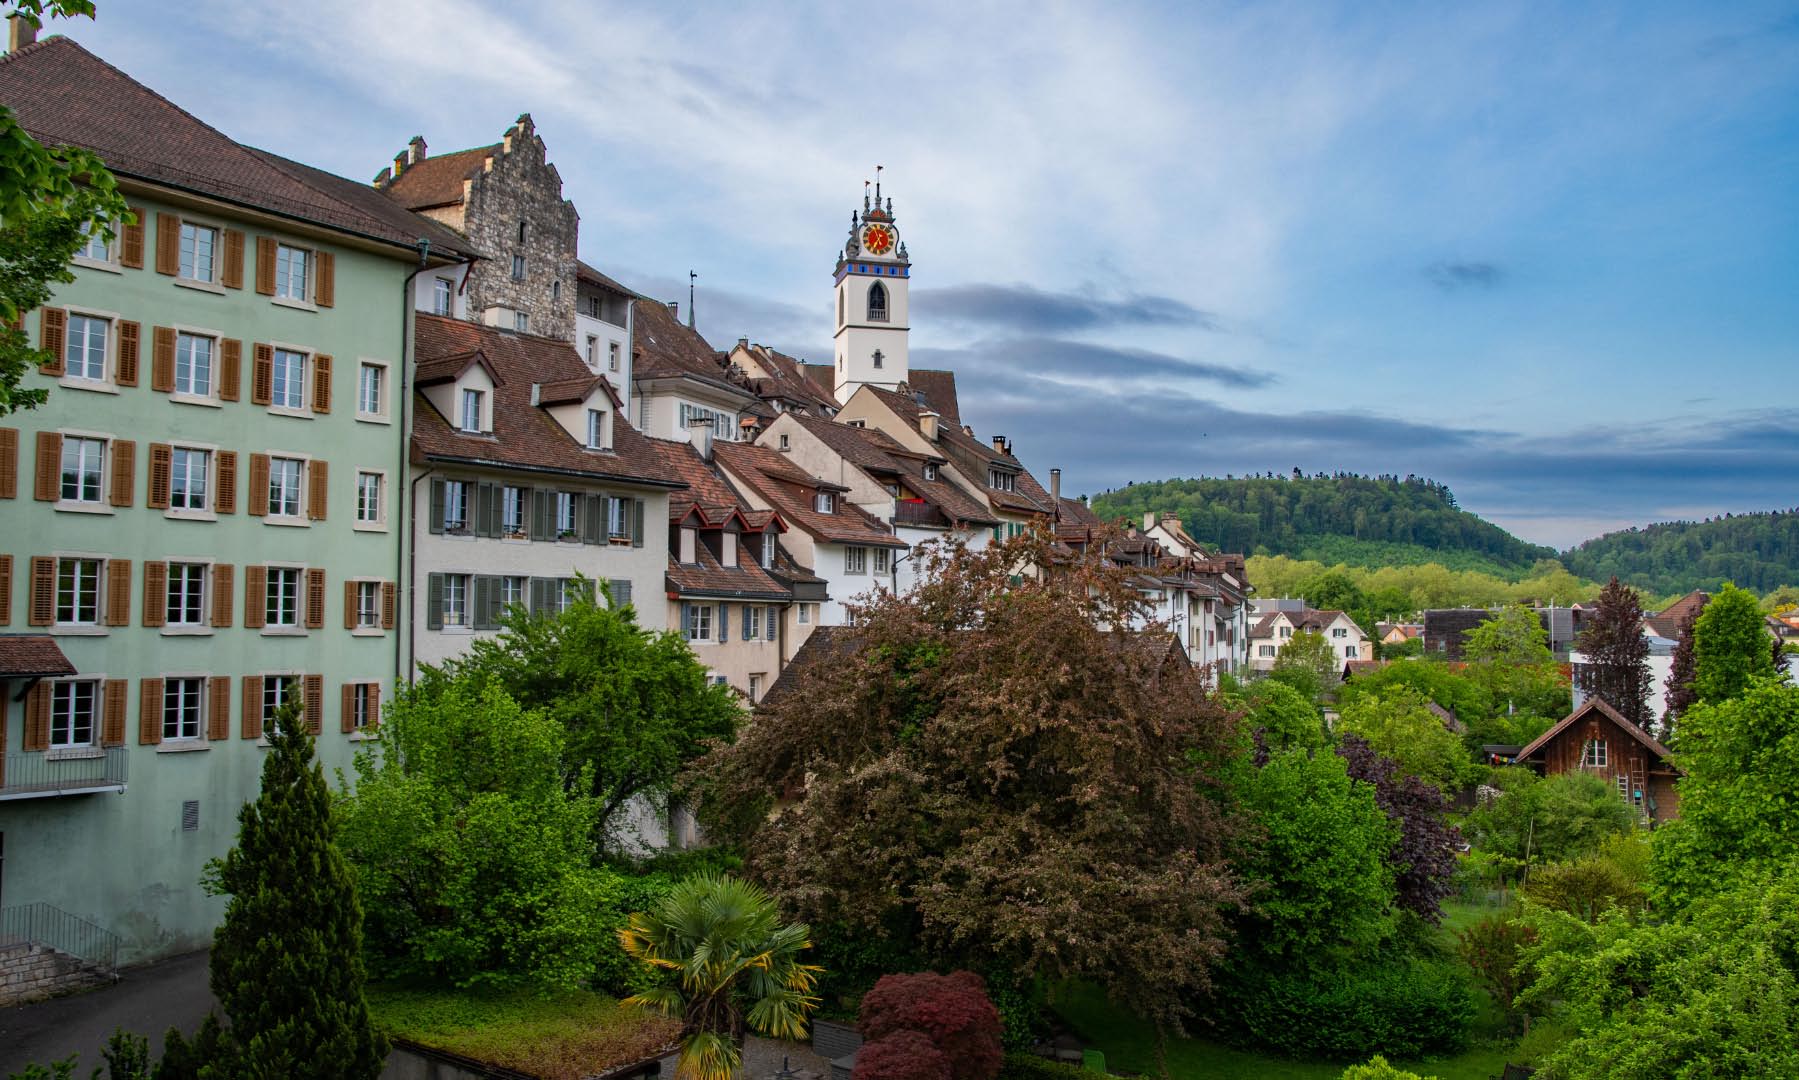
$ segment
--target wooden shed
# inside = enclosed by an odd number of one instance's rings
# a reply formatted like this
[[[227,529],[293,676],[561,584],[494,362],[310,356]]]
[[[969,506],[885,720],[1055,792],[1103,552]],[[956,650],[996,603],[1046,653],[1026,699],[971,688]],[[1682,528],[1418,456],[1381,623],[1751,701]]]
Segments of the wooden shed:
[[[1667,748],[1600,699],[1594,696],[1519,752],[1516,759],[1548,775],[1583,771],[1600,777],[1615,788],[1621,797],[1649,821],[1656,824],[1678,816],[1677,781],[1680,775]]]

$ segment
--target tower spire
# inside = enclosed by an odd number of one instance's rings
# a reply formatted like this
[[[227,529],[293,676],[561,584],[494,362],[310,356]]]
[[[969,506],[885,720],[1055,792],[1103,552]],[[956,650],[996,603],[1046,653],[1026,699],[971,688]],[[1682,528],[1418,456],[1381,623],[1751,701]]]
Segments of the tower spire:
[[[689,303],[687,324],[689,329],[694,329],[695,323],[694,298],[695,298],[695,282],[697,279],[697,272],[690,269],[690,299]]]

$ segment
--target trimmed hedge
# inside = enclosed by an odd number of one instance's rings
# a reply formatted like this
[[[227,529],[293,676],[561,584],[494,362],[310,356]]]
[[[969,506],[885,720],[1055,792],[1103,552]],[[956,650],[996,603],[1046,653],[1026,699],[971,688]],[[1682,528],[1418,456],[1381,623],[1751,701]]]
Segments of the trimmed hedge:
[[[1463,1050],[1476,1009],[1474,994],[1466,972],[1457,965],[1435,960],[1403,960],[1314,971],[1257,971],[1243,977],[1226,1002],[1235,1026],[1257,1044],[1291,1057],[1363,1061],[1376,1052],[1404,1058]]]
[[[1092,1074],[1086,1070],[1068,1064],[1052,1061],[1028,1052],[1014,1051],[1006,1054],[997,1080],[1093,1080]]]

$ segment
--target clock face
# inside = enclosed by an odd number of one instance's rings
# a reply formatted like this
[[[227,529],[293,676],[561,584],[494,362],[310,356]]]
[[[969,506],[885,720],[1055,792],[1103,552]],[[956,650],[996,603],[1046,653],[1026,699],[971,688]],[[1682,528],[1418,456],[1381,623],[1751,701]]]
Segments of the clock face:
[[[894,232],[885,225],[872,225],[865,228],[862,238],[863,247],[871,254],[882,255],[890,251],[894,244]]]

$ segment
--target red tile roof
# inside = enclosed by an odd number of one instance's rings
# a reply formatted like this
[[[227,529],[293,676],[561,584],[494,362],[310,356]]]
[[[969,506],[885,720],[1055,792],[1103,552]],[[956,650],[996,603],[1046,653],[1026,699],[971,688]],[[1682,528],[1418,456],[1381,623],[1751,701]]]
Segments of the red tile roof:
[[[71,675],[78,669],[66,658],[53,636],[38,634],[0,634],[0,678],[11,678]]]
[[[827,483],[804,472],[778,451],[750,444],[714,442],[714,454],[721,466],[775,509],[789,526],[797,528],[824,542],[904,548],[908,546],[871,515],[838,497],[835,513],[824,514],[813,508],[811,493],[819,488],[841,490],[841,486]]]
[[[400,174],[381,189],[384,195],[407,209],[417,210],[460,203],[464,194],[464,182],[485,170],[487,159],[501,152],[502,144],[497,144],[437,155],[407,166]]]
[[[984,486],[984,493],[989,503],[997,510],[1028,515],[1052,513],[1052,502],[1048,494],[1015,456],[984,444],[954,424],[939,423],[936,447],[975,485],[987,485],[990,465],[997,465],[1007,471],[1016,470],[1015,491],[1009,492]],[[912,397],[873,387],[868,388],[899,417],[917,430],[923,409]]]
[[[589,451],[544,410],[530,402],[533,383],[557,385],[570,380],[596,380],[568,341],[508,332],[460,320],[419,313],[416,318],[415,344],[421,367],[452,357],[458,362],[470,352],[480,352],[503,380],[495,389],[493,434],[468,434],[453,427],[421,393],[416,396],[413,427],[414,453],[422,458],[568,474],[603,480],[622,480],[673,488],[682,486],[646,438],[633,429],[622,412],[614,413],[612,451]]]
[[[0,58],[0,97],[15,114],[24,129],[44,144],[92,149],[119,176],[197,193],[236,205],[310,223],[400,247],[413,248],[422,235],[432,239],[433,247],[448,254],[470,250],[467,241],[441,226],[372,199],[367,187],[238,143],[67,38],[56,35]]]
[[[1689,618],[1696,619],[1709,601],[1710,595],[1701,590],[1693,590],[1661,611],[1646,617],[1644,623],[1657,636],[1674,640],[1679,639],[1684,622]]]
[[[908,449],[879,429],[852,426],[816,417],[794,414],[792,418],[850,463],[871,473],[891,474],[901,478],[904,485],[940,511],[951,524],[962,523],[983,526],[998,524],[985,505],[939,474],[937,479],[925,479],[924,467],[927,462],[941,465],[945,459],[933,455],[927,456]]]
[[[639,299],[633,302],[633,345],[636,356],[633,372],[634,379],[681,377],[699,380],[715,387],[754,399],[755,393],[746,380],[732,381],[725,368],[723,355],[714,350],[696,331],[685,326],[666,305],[652,299]]]
[[[636,292],[620,283],[616,280],[583,261],[577,260],[577,280],[590,282],[634,298],[638,296]]]

